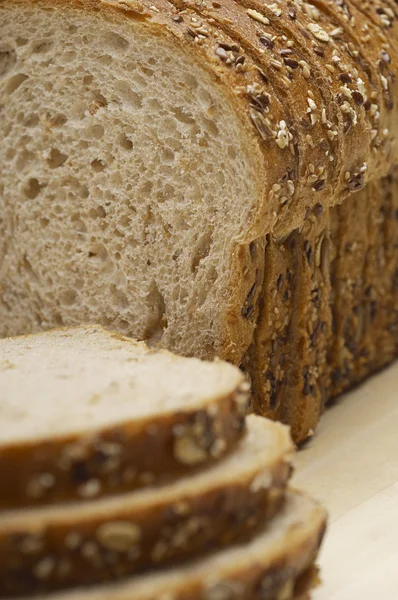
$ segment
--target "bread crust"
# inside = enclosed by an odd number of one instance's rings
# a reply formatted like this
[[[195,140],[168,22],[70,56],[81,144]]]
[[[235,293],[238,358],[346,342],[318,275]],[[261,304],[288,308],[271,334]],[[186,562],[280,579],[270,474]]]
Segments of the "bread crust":
[[[299,443],[312,435],[325,405],[338,395],[391,361],[397,354],[397,289],[396,284],[398,224],[396,213],[398,198],[397,172],[395,168],[388,177],[370,184],[340,205],[318,214],[309,213],[305,226],[280,243],[270,240],[265,253],[267,279],[264,285],[262,306],[253,345],[248,354],[249,370],[253,383],[254,411],[290,423],[294,440]]]
[[[176,484],[175,488],[165,487],[154,488],[141,496],[131,493],[105,501],[98,499],[86,506],[79,504],[45,507],[38,510],[4,512],[0,521],[0,575],[2,595],[12,597],[25,594],[39,594],[54,590],[118,580],[122,577],[183,560],[252,537],[263,523],[273,517],[281,506],[287,481],[291,473],[290,457],[292,446],[287,428],[270,423],[257,434],[267,436],[272,442],[264,440],[264,449],[250,465],[246,457],[247,467],[236,474],[229,470],[217,480],[214,476],[208,481],[193,478]]]

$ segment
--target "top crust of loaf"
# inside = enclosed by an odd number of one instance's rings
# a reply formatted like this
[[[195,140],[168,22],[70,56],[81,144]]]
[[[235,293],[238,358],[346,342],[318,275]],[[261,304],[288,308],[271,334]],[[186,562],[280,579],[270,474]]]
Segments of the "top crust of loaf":
[[[240,237],[240,241],[249,241],[270,231],[281,237],[302,223],[307,212],[317,204],[333,205],[364,186],[365,182],[385,175],[396,157],[397,122],[394,104],[398,83],[394,69],[398,59],[398,45],[393,43],[398,27],[397,14],[388,6],[376,12],[386,17],[376,22],[372,2],[362,6],[352,0],[308,3],[300,0],[268,6],[255,0],[221,0],[217,3],[157,0],[86,0],[78,3],[73,0],[57,0],[56,8],[71,7],[103,14],[108,20],[132,19],[157,26],[203,63],[225,87],[225,92],[236,106],[237,112],[253,141],[253,159],[264,163],[258,172],[258,199]],[[264,159],[258,159],[260,147]]]
[[[243,376],[237,368],[220,361],[214,363],[179,357],[163,350],[151,350],[144,344],[107,331],[99,326],[90,326],[56,330],[40,334],[0,340],[0,412],[3,425],[0,434],[0,444],[7,445],[93,431],[114,425],[166,416],[178,412],[189,412],[217,405],[217,400],[232,395],[243,381]]]

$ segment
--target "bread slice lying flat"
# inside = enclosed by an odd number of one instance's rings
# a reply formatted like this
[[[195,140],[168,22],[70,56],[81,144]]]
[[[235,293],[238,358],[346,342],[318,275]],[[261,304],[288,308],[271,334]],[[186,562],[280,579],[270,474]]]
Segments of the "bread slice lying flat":
[[[270,523],[267,528],[251,541],[235,547],[223,550],[179,568],[129,579],[123,582],[48,596],[48,600],[212,600],[223,598],[230,600],[256,600],[260,599],[275,600],[288,600],[294,597],[294,585],[299,576],[312,565],[317,555],[325,527],[326,516],[323,508],[311,499],[300,493],[292,491],[287,494],[286,500],[279,514]]]
[[[251,414],[248,418],[248,432],[237,449],[212,467],[179,480],[172,484],[90,501],[47,506],[34,509],[3,512],[0,517],[0,582],[8,594],[27,593],[110,580],[154,566],[184,558],[230,543],[249,535],[278,509],[291,469],[290,461],[292,446],[288,428]]]
[[[213,363],[178,357],[166,351],[149,350],[144,343],[138,343],[95,326],[55,330],[47,333],[0,340],[0,481],[8,481],[0,497],[0,508],[39,504],[76,498],[82,499],[156,483],[212,462],[234,446],[244,431],[244,417],[247,405],[248,385],[238,369],[220,361]]]

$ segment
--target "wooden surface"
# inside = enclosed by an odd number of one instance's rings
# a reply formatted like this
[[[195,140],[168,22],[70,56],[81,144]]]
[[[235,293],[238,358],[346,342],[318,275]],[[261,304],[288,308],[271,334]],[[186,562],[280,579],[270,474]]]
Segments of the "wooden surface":
[[[319,560],[323,585],[314,593],[313,600],[398,600],[398,364],[396,363],[384,372],[375,376],[354,391],[346,395],[326,412],[314,438],[298,455],[296,461],[296,473],[293,483],[309,491],[323,502],[330,512],[329,528]]]

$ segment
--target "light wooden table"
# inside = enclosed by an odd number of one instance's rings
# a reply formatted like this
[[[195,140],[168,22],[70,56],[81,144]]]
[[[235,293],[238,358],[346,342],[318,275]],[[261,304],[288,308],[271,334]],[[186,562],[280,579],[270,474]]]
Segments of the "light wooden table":
[[[398,364],[396,363],[385,371],[373,377],[362,386],[348,394],[326,412],[314,438],[296,457],[296,473],[293,483],[309,491],[323,502],[329,510],[329,528],[319,560],[323,584],[314,594],[314,600],[398,600]]]

